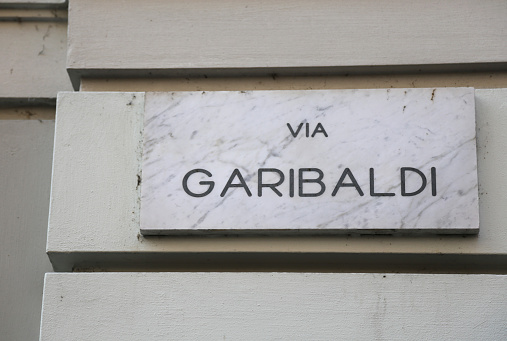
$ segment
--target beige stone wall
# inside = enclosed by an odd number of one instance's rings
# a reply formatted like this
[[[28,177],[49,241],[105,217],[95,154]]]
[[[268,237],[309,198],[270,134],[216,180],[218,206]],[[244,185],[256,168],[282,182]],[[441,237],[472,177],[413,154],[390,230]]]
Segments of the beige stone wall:
[[[2,1],[0,3],[0,323],[1,339],[6,341],[25,340],[37,340],[39,333],[44,274],[53,270],[45,251],[51,175],[56,95],[58,91],[71,90],[71,84],[65,69],[66,48],[67,14],[64,1]]]
[[[57,271],[261,271],[455,273],[506,274],[505,193],[507,183],[503,175],[506,168],[507,90],[507,4],[500,0],[478,2],[470,0],[436,1],[288,1],[180,1],[150,0],[140,6],[138,1],[70,0],[70,12],[64,0],[36,0],[28,1],[0,0],[0,313],[1,340],[34,340],[38,336],[42,295],[43,273],[52,271],[45,251],[57,92],[80,90],[89,101],[61,102],[60,109],[67,117],[60,128],[75,143],[84,145],[105,123],[95,116],[113,98],[108,118],[123,137],[129,124],[137,124],[138,117],[129,122],[115,116],[116,106],[125,95],[102,94],[106,92],[126,92],[207,90],[320,89],[442,87],[466,86],[477,88],[477,106],[481,228],[479,236],[430,236],[413,238],[381,236],[291,237],[141,237],[135,222],[105,229],[100,225],[90,225],[84,230],[57,226],[47,246]],[[478,283],[463,277],[452,277],[452,281],[465,281],[470,293],[476,293],[475,305],[486,309],[487,294],[477,289]],[[86,200],[71,192],[74,202],[69,201],[71,218],[81,223],[91,222],[78,211]],[[79,315],[85,298],[75,297],[76,301],[64,312]],[[68,181],[71,188],[84,167],[71,175],[59,174],[58,181]],[[89,154],[93,172],[111,159],[106,157],[93,159]],[[492,288],[505,288],[504,283],[491,276],[487,283]],[[64,168],[79,155],[59,158],[58,165]],[[113,141],[100,150],[105,154],[110,147],[126,148]],[[127,288],[142,290],[143,286],[128,281]],[[85,174],[91,187],[102,184]],[[136,145],[139,141],[129,135],[124,141]],[[120,201],[135,198],[126,190]],[[129,168],[118,170],[130,181]],[[495,311],[496,317],[506,313],[502,309]],[[45,331],[50,336],[53,327],[47,325]],[[104,213],[100,207],[89,215]],[[76,108],[81,108],[84,115],[76,115]],[[429,278],[433,284],[443,277]],[[384,316],[388,325],[394,317]],[[400,282],[407,283],[408,277],[400,277]],[[69,336],[76,330],[68,326]],[[161,284],[154,283],[153,288],[162,288]],[[67,100],[75,95],[61,95]],[[73,133],[84,133],[76,138]]]

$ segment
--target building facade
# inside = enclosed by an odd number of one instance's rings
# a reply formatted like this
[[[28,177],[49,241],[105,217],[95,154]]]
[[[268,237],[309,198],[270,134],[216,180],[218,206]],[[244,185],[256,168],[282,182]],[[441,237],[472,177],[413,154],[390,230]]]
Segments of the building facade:
[[[503,1],[351,1],[167,1],[61,1],[0,1],[1,54],[0,85],[0,193],[0,329],[5,340],[192,339],[461,339],[501,340],[506,338],[507,298],[507,221],[504,172],[507,119],[507,4]],[[234,232],[151,236],[140,232],[143,177],[143,119],[153,93],[230,91],[235,93],[283,90],[300,91],[358,89],[427,89],[438,98],[440,88],[474,88],[479,215],[479,234],[403,233],[385,234],[343,233],[240,233],[247,226],[235,226]]]

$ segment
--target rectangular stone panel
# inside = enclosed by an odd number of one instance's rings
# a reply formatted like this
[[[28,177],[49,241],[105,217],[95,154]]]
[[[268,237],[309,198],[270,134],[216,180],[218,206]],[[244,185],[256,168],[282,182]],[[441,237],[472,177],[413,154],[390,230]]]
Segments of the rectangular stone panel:
[[[394,232],[477,233],[479,225],[474,90],[470,88],[439,88],[434,89],[317,90],[311,91],[193,92],[147,93],[145,106],[141,194],[141,230],[142,234],[253,232],[294,232],[327,233],[331,232],[390,233]]]
[[[0,104],[7,105],[32,103],[54,105],[58,91],[72,91],[71,83],[65,67],[65,62],[67,47],[67,30],[66,18],[56,17],[61,15],[61,11],[29,11],[25,13],[20,10],[14,13],[3,10],[0,14],[6,21],[0,21],[0,59],[2,63],[0,70]],[[54,22],[45,22],[42,20],[48,20],[48,14]]]
[[[40,341],[79,340],[332,340],[338,339],[347,340],[507,340],[507,330],[505,326],[507,290],[507,275],[421,274],[283,273],[191,273],[185,272],[125,273],[50,273],[46,275]]]
[[[227,235],[209,237],[195,235],[159,238],[140,235],[140,205],[141,187],[139,183],[142,160],[143,120],[145,109],[145,93],[92,92],[60,93],[57,106],[50,212],[48,228],[47,250],[55,269],[69,271],[77,267],[97,266],[114,271],[120,263],[122,271],[141,269],[137,264],[167,269],[167,262],[188,265],[186,256],[205,257],[206,261],[196,262],[201,270],[209,264],[208,257],[222,257],[233,262],[252,256],[279,259],[286,257],[301,257],[302,262],[290,263],[299,269],[329,271],[327,260],[340,265],[332,271],[342,271],[346,263],[351,272],[361,269],[372,271],[380,267],[363,268],[357,263],[364,260],[365,264],[380,264],[382,271],[399,270],[398,261],[410,265],[402,271],[490,272],[493,265],[498,266],[493,272],[505,273],[507,249],[507,231],[504,227],[507,216],[505,195],[507,184],[504,174],[507,164],[505,128],[507,124],[507,89],[481,89],[475,91],[480,212],[480,234],[467,236],[457,235],[444,236],[428,234],[414,238],[410,233],[394,237],[389,235],[363,235],[359,237],[347,234],[296,237],[299,233],[277,237],[258,235],[246,237]],[[242,263],[233,269],[261,269]],[[322,259],[318,263],[308,256]],[[220,271],[223,267],[217,266],[213,270]],[[438,88],[434,100],[438,101]],[[286,269],[281,267],[269,268],[281,270]]]
[[[507,19],[507,4],[504,0],[476,1],[402,0],[380,1],[328,0],[310,1],[292,0],[262,1],[240,0],[232,1],[220,0],[199,2],[155,0],[144,1],[142,6],[134,0],[71,0],[69,4],[69,43],[67,67],[77,91],[81,78],[97,77],[101,78],[141,76],[186,76],[271,75],[321,75],[370,72],[418,72],[422,69],[436,71],[491,69],[505,70],[507,59]]]

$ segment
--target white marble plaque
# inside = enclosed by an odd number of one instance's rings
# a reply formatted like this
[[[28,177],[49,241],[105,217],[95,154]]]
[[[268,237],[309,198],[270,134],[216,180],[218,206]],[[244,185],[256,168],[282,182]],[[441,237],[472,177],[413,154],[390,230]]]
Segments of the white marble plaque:
[[[218,233],[299,233],[303,232],[320,233],[392,233],[397,232],[478,233],[479,225],[474,90],[470,88],[439,88],[433,89],[315,90],[280,91],[148,93],[146,97],[141,193],[141,233],[146,234],[165,234],[211,232]]]

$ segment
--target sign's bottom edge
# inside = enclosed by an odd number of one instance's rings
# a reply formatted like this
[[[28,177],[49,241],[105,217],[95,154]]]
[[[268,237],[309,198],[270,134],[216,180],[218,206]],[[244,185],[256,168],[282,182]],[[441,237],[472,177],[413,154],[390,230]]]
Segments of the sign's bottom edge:
[[[236,235],[245,236],[298,236],[302,235],[307,236],[338,235],[401,235],[405,236],[422,235],[476,235],[480,232],[477,226],[476,228],[429,228],[407,229],[322,229],[318,230],[314,229],[271,229],[267,228],[263,229],[216,229],[208,228],[186,229],[140,229],[140,233],[144,236],[183,236],[181,235],[215,236],[219,235],[226,236]]]

